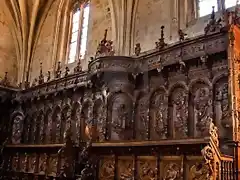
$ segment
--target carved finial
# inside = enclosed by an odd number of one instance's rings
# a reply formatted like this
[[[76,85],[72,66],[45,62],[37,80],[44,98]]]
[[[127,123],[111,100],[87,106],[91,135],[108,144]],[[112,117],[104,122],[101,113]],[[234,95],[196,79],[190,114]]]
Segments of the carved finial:
[[[215,20],[215,6],[212,6],[212,7],[211,20]]]
[[[113,45],[113,41],[105,39],[107,38],[107,30],[106,28],[104,35],[104,37],[99,44],[97,48],[97,51],[95,57],[96,58],[104,56],[113,56],[114,54]]]
[[[166,27],[162,26],[161,27],[161,37],[158,42],[155,42],[156,46],[157,49],[161,49],[165,47],[167,44],[165,43],[164,36],[164,28]]]
[[[77,66],[74,68],[74,73],[82,72],[81,59],[80,57],[78,60]]]
[[[49,82],[51,78],[51,73],[52,72],[48,71],[47,78],[47,82]]]
[[[209,23],[207,25],[204,29],[205,35],[209,33],[213,33],[217,31],[220,31],[222,28],[222,23],[221,25],[222,20],[220,17],[217,21],[215,17],[215,12],[214,8],[215,8],[213,5],[212,10],[212,11]]]
[[[8,76],[8,72],[5,72],[5,76],[4,77],[0,83],[0,84],[4,86],[8,86],[9,84]]]
[[[180,43],[181,42],[185,40],[185,36],[188,34],[183,33],[183,32],[180,28],[178,32],[179,38]]]
[[[70,70],[66,65],[65,72],[65,77],[69,75]]]
[[[140,43],[137,43],[135,47],[135,55],[138,56],[139,56],[141,52],[141,48]]]
[[[38,82],[39,84],[43,84],[44,82],[44,78],[42,68],[42,63],[40,63],[40,73]]]
[[[38,80],[39,79],[35,78],[32,83],[32,87],[37,86]]]
[[[30,83],[27,81],[25,81],[24,85],[26,90],[27,89],[30,87]]]
[[[59,60],[58,64],[57,69],[55,73],[55,78],[60,78],[61,76],[61,62]]]

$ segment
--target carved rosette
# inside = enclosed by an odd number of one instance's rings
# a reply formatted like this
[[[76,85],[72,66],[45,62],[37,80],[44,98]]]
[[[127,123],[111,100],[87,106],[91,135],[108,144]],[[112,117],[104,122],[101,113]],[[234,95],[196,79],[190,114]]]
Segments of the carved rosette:
[[[152,111],[153,111],[151,114],[151,120],[153,124],[154,134],[156,133],[158,137],[157,139],[166,139],[167,137],[167,128],[168,110],[168,100],[166,94],[163,92],[165,91],[159,91],[155,93],[151,101]]]
[[[197,136],[204,136],[203,132],[204,133],[209,128],[209,124],[208,119],[211,115],[210,111],[211,103],[210,90],[206,87],[202,88],[199,88],[195,93],[194,103],[195,109],[196,115],[195,113],[196,119],[196,124]]]
[[[174,90],[173,99],[173,115],[174,133],[174,137],[177,138],[186,138],[188,135],[188,95],[186,91],[184,89],[180,88],[175,91]]]

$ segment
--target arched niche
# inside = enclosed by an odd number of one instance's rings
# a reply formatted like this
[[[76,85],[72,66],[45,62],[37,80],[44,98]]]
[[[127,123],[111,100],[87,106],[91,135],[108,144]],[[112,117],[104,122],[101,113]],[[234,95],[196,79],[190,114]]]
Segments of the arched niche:
[[[139,96],[136,102],[135,109],[135,119],[134,123],[135,131],[135,138],[138,140],[148,140],[149,136],[149,116],[148,118],[149,110],[149,99],[148,95],[142,95],[144,94],[140,95]]]
[[[94,123],[93,120],[93,105],[92,101],[88,99],[87,101],[86,99],[82,106],[81,115],[81,135],[83,140],[86,140],[87,138],[86,133],[85,135],[85,130],[87,125],[90,125]]]
[[[93,108],[93,120],[95,125],[96,123],[98,132],[99,140],[101,141],[105,140],[106,123],[106,109],[104,105],[103,100],[102,98],[99,98],[95,100]]]
[[[188,136],[189,131],[188,116],[188,92],[186,88],[183,85],[179,84],[181,85],[176,85],[171,89],[169,99],[169,136],[172,138],[176,139],[183,138],[187,138]]]
[[[108,111],[109,116],[109,120],[110,127],[107,129],[111,130],[108,132],[111,133],[107,136],[112,140],[127,140],[132,138],[133,127],[132,126],[132,116],[133,106],[132,99],[125,93],[116,93],[111,96],[109,102],[109,113]]]
[[[150,138],[153,140],[166,139],[168,135],[168,123],[169,125],[168,118],[168,97],[165,90],[163,89],[159,89],[155,91],[150,98],[150,122]]]
[[[52,131],[53,123],[52,118],[53,110],[50,108],[49,107],[46,111],[46,113],[44,119],[44,127],[43,134],[41,136],[43,137],[42,142],[43,143],[51,143],[52,137]]]
[[[52,118],[52,125],[51,138],[52,136],[51,141],[53,143],[60,143],[61,137],[61,108],[58,106],[56,106],[53,111]]]
[[[41,141],[41,134],[43,133],[44,129],[43,130],[44,126],[43,128],[44,124],[44,111],[42,110],[41,109],[38,113],[36,120],[36,124],[35,137],[35,143],[39,144]]]
[[[61,120],[60,135],[60,142],[63,143],[64,139],[64,135],[67,129],[71,127],[71,117],[72,119],[71,113],[71,109],[70,105],[67,105],[63,107],[61,114]]]
[[[207,135],[209,130],[209,117],[213,118],[212,117],[212,91],[211,87],[203,81],[198,81],[194,82],[190,87],[189,100],[188,110],[189,108],[189,135],[193,137],[202,137]]]
[[[230,97],[229,94],[228,80],[227,76],[223,76],[218,79],[216,79],[213,85],[214,89],[213,90],[214,97],[213,95],[214,111],[214,118],[216,125],[218,128],[220,133],[220,137],[222,137],[226,138],[231,136],[232,132],[231,112],[230,111],[231,106],[230,105],[231,100],[228,98]]]
[[[73,105],[71,118],[72,120],[72,127],[73,139],[77,145],[80,143],[81,137],[81,104],[79,102],[75,102]]]
[[[30,120],[29,123],[29,132],[28,136],[29,134],[28,140],[29,138],[29,143],[33,144],[35,141],[36,128],[37,118],[37,114],[39,113],[35,112],[29,117],[32,117],[28,120]]]

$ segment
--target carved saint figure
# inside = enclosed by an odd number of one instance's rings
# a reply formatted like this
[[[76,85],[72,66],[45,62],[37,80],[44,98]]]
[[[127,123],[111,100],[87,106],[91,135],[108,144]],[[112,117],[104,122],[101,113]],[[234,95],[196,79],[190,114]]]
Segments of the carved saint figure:
[[[138,132],[138,137],[136,137],[142,140],[146,140],[148,137],[148,130],[149,124],[148,126],[149,118],[148,114],[149,112],[149,103],[147,99],[148,98],[142,98],[139,100],[138,107],[138,112],[137,110],[138,120],[136,121],[138,126],[137,130],[138,128],[137,134]]]
[[[180,166],[174,163],[170,163],[170,164],[166,166],[165,171],[165,175],[163,180],[182,180],[182,177],[181,168],[179,167]]]
[[[195,114],[196,120],[196,124],[198,135],[200,136],[204,135],[202,133],[206,131],[207,128],[208,130],[208,118],[210,115],[210,107],[211,103],[210,96],[209,98],[210,93],[209,89],[205,87],[206,88],[200,88],[196,91],[194,100],[194,104],[196,113]]]
[[[175,112],[173,115],[174,126],[175,138],[183,138],[187,137],[188,133],[188,125],[187,121],[188,115],[188,100],[186,92],[182,89],[178,89],[178,91],[174,94],[173,105],[173,112]]]
[[[20,113],[16,115],[13,119],[12,135],[12,143],[14,144],[18,144],[20,143],[23,130],[23,114]]]
[[[126,95],[122,94],[120,94],[116,96],[113,102],[112,109],[112,124],[111,122],[112,127],[112,131],[111,136],[112,140],[115,140],[124,139],[126,135],[128,128],[130,128],[130,124],[129,120],[131,119],[131,107],[132,107],[129,100]]]
[[[153,107],[154,111],[154,116],[152,118],[154,119],[152,119],[154,123],[153,126],[155,133],[157,133],[158,137],[158,138],[162,139],[166,139],[167,137],[167,109],[168,111],[167,101],[165,96],[163,92],[159,92],[161,93],[157,93],[154,97]]]
[[[218,108],[220,102],[220,108],[216,110],[218,111],[215,113],[217,113],[219,117],[216,119],[219,119],[224,127],[227,127],[231,124],[228,124],[228,119],[230,115],[229,108],[228,91],[228,84],[226,83],[221,86],[221,87],[216,90],[216,96],[215,98],[218,103],[217,102],[217,106]]]
[[[112,159],[113,160],[108,160],[103,163],[100,171],[100,180],[112,180],[114,177],[114,170],[115,172],[114,164],[114,160]]]

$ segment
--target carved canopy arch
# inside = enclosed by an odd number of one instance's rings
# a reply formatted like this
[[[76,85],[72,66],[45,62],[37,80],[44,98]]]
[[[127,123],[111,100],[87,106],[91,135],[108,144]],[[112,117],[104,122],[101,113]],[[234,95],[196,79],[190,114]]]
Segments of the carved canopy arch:
[[[179,88],[183,88],[184,90],[184,91],[188,92],[189,90],[189,89],[186,83],[182,81],[180,82],[178,82],[170,86],[169,89],[168,93],[170,97],[173,93],[174,90],[175,92],[175,89]]]
[[[219,75],[214,77],[212,81],[213,87],[220,79],[224,79],[228,77],[228,74],[226,73],[222,73]]]
[[[212,84],[209,80],[208,78],[198,78],[191,80],[191,82],[190,82],[188,87],[190,91],[191,92],[192,92],[195,85],[198,84],[206,84],[211,90],[212,88]]]

